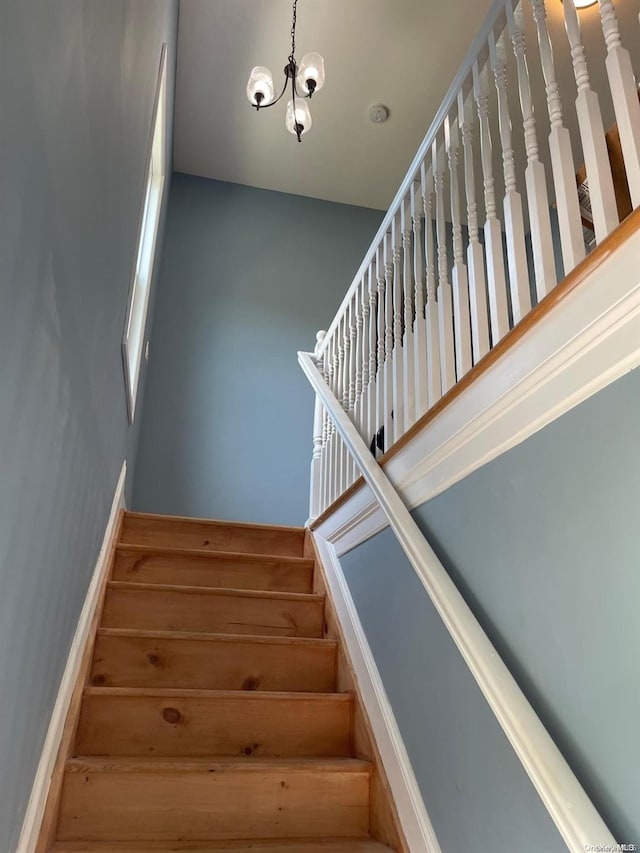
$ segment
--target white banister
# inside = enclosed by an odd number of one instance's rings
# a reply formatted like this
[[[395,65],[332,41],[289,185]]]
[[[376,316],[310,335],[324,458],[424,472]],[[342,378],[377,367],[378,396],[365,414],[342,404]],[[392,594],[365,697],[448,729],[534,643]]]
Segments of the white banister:
[[[483,179],[485,214],[484,236],[491,324],[491,341],[494,346],[505,335],[509,328],[506,282],[501,226],[496,213],[495,189],[493,171],[492,145],[489,118],[487,69],[486,65],[481,69],[476,62],[473,67],[473,75],[474,91],[480,127],[480,143]]]
[[[382,249],[378,247],[376,254],[377,311],[377,337],[376,382],[376,434],[379,429],[383,428],[387,418],[385,404],[386,406],[386,362],[385,347],[386,325],[385,321],[386,301],[386,282],[384,269]]]
[[[414,295],[411,216],[409,198],[401,208],[401,226],[403,262],[403,299],[404,305],[403,328],[403,379],[404,401],[404,426],[405,430],[416,420],[415,400],[415,381],[414,372],[415,368],[413,326],[414,310],[413,301]]]
[[[438,146],[437,138],[433,142],[432,157],[436,203],[437,269],[438,275],[437,299],[438,311],[438,330],[440,346],[440,359],[442,394],[446,393],[455,383],[455,360],[453,330],[453,310],[451,285],[449,281],[447,250],[447,236],[445,216],[444,163],[444,145]]]
[[[617,209],[601,111],[597,94],[591,89],[589,76],[577,10],[572,2],[563,3],[566,32],[570,47],[577,89],[576,108],[588,182],[590,201],[596,238],[598,243],[609,234],[618,223]]]
[[[392,390],[393,412],[392,422],[393,424],[392,441],[397,441],[405,431],[405,404],[404,381],[403,336],[403,266],[401,224],[400,215],[398,213],[393,221],[392,242],[393,315],[393,356],[392,360],[393,370],[393,386]]]
[[[425,318],[425,271],[421,211],[422,198],[419,185],[415,182],[411,186],[411,217],[413,232],[414,284],[415,288],[414,299],[415,313],[413,329],[414,341],[414,371],[415,405],[416,417],[420,417],[428,409],[427,356],[426,329]]]
[[[388,445],[394,438],[393,415],[393,386],[395,377],[394,364],[394,353],[393,320],[394,304],[393,281],[393,267],[391,243],[391,235],[386,233],[384,241],[384,266],[385,288],[385,363],[384,386],[384,431],[385,441]]]
[[[521,2],[514,11],[509,2],[506,8],[508,25],[516,62],[520,105],[523,124],[525,148],[527,160],[525,175],[536,292],[539,302],[557,283],[550,215],[550,207],[547,189],[544,165],[540,162],[531,89],[525,46],[525,36]]]
[[[320,399],[316,394],[314,409],[313,434],[313,445],[310,480],[310,505],[309,514],[310,520],[317,518],[322,510],[322,485],[321,472],[323,441],[323,417],[325,411]],[[326,333],[320,330],[316,337],[315,358],[322,363],[322,354],[319,350]]]
[[[599,4],[603,33],[607,49],[606,66],[624,160],[632,203],[634,208],[640,205],[640,105],[637,85],[631,62],[629,51],[623,48],[617,20],[611,0],[599,0]]]
[[[425,312],[426,341],[427,349],[427,394],[429,407],[433,406],[441,397],[440,349],[438,324],[437,291],[435,272],[435,254],[432,207],[433,203],[433,171],[423,163],[421,170],[421,188],[425,221],[425,246],[426,292],[427,298]]]
[[[445,122],[445,143],[448,159],[452,231],[453,264],[452,279],[454,330],[454,341],[456,377],[459,381],[468,371],[472,365],[470,314],[467,269],[464,259],[464,254],[460,208],[460,193],[458,177],[459,145],[459,136],[457,120],[446,117]]]
[[[617,843],[554,742],[416,523],[381,467],[374,460],[364,442],[317,369],[312,354],[298,352],[298,359],[302,369],[335,423],[340,437],[388,519],[390,527],[414,569],[459,651],[566,844],[572,853],[592,849],[617,849]]]
[[[479,240],[473,149],[473,115],[472,96],[465,98],[462,88],[458,96],[458,121],[461,128],[464,154],[464,165],[468,236],[467,261],[470,288],[469,292],[473,358],[474,365],[489,351],[489,329],[484,261],[483,250]]]
[[[576,182],[576,171],[569,132],[564,126],[559,89],[556,78],[553,50],[547,25],[544,0],[530,0],[537,31],[540,56],[545,85],[550,126],[549,145],[558,215],[559,228],[565,276],[585,257],[585,250]]]

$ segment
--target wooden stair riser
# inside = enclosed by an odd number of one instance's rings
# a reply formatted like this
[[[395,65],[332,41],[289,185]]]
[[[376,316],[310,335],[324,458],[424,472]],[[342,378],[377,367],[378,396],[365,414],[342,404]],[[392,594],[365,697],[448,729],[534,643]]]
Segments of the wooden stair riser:
[[[238,637],[201,638],[192,635],[187,637],[101,630],[97,638],[90,681],[94,686],[191,688],[200,689],[329,692],[335,689],[336,643],[326,640],[289,640],[265,638],[257,639]]]
[[[159,587],[111,582],[108,588],[102,619],[102,627],[154,630],[301,637],[321,637],[323,626],[323,601],[321,597],[279,593],[252,594],[247,591],[238,593],[190,587]]]
[[[330,835],[343,837],[367,835],[369,825],[369,766],[359,762],[300,762],[297,766],[271,765],[260,766],[254,760],[223,766],[219,762],[193,767],[175,762],[148,769],[118,761],[105,766],[79,759],[68,763],[63,788],[58,835],[59,840],[144,840],[310,838]]]
[[[317,694],[297,695],[230,692],[214,695],[196,691],[113,691],[89,688],[85,693],[76,741],[76,752],[82,755],[125,756],[177,756],[334,757],[349,756],[352,701],[347,694]]]
[[[181,842],[169,843],[147,842],[142,845],[136,843],[120,842],[107,843],[95,842],[65,842],[54,846],[52,853],[152,853],[176,853],[176,851],[189,851],[189,853],[220,853],[220,851],[235,851],[235,853],[394,853],[390,848],[370,839],[348,839],[336,840],[326,839],[314,841],[301,840],[289,841],[281,839],[275,841],[261,840],[248,846],[246,841],[223,842],[210,845],[205,842]]]
[[[303,557],[304,532],[302,528],[274,527],[215,521],[187,519],[131,513],[125,513],[121,544],[135,544],[159,547],[208,550],[299,557]]]
[[[160,550],[149,548],[129,548],[121,546],[117,551],[112,580],[157,584],[170,584],[227,588],[312,593],[313,564],[312,560],[244,555],[211,554],[205,555],[183,551]]]

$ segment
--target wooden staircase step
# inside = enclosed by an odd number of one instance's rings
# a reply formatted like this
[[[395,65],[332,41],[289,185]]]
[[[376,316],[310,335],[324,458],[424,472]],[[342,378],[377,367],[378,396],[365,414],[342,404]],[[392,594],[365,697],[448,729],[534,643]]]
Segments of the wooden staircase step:
[[[102,619],[102,627],[260,635],[322,637],[324,596],[297,593],[265,592],[156,584],[142,584],[113,581],[108,584]]]
[[[272,556],[241,553],[231,553],[157,547],[141,545],[118,545],[113,575],[113,580],[161,584],[170,584],[308,593],[312,593],[313,560],[296,557]]]
[[[365,837],[369,829],[369,789],[371,764],[355,759],[262,759],[228,760],[132,758],[82,758],[70,759],[66,764],[58,826],[58,840],[110,841],[264,839],[286,838]]]
[[[95,686],[222,689],[227,690],[298,691],[327,693],[334,690],[337,647],[336,641],[321,639],[261,637],[113,629],[100,629],[97,634],[90,681]]]
[[[179,853],[184,850],[193,853],[217,853],[231,850],[237,853],[394,853],[389,847],[367,838],[353,839],[288,840],[284,839],[266,840],[259,840],[247,846],[247,841],[227,842],[213,846],[201,841],[166,843],[147,842],[142,845],[136,843],[122,842],[101,843],[97,842],[63,842],[54,846],[52,853],[148,853]]]
[[[202,549],[219,551],[302,557],[304,542],[304,528],[286,527],[156,515],[127,512],[124,517],[120,543],[173,548]]]
[[[345,757],[350,754],[352,698],[349,694],[317,694],[304,693],[102,688],[86,688],[84,695],[75,748],[80,755],[125,756],[156,755],[161,756]]]

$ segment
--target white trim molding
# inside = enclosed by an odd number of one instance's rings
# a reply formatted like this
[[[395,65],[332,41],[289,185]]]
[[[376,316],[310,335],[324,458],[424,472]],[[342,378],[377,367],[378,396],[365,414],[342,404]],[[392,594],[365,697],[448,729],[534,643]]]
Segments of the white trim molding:
[[[620,246],[545,316],[544,321],[531,327],[511,348],[453,400],[385,465],[385,472],[410,510],[426,502],[505,452],[640,364],[640,278],[637,261],[640,250],[640,231]],[[333,544],[340,556],[386,527],[389,523],[368,486],[364,485],[317,528],[319,535]]]
[[[124,507],[124,494],[127,465],[124,461],[119,475],[102,545],[99,553],[73,639],[48,727],[24,819],[16,853],[34,853],[38,841],[53,773],[74,689],[78,679],[83,656],[89,637],[90,630],[110,563],[110,556],[115,540],[120,510]]]
[[[410,562],[467,666],[571,853],[577,853],[599,845],[614,849],[616,841],[480,624],[421,531],[394,486],[373,458],[366,443],[319,371],[309,353],[298,353],[299,363],[335,425],[348,452],[354,460],[387,518],[391,529]]]
[[[342,629],[347,649],[385,771],[402,830],[410,850],[425,853],[442,853],[419,788],[411,763],[377,667],[334,547],[317,535],[313,534],[325,572],[326,579],[339,623]]]

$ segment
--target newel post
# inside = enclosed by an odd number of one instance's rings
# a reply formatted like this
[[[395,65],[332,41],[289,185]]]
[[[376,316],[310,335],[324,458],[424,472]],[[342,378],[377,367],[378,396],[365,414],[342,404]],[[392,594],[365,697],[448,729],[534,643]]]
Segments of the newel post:
[[[322,493],[322,471],[323,431],[323,407],[318,394],[315,398],[313,426],[313,447],[310,477],[310,496],[309,523],[316,519],[321,513]],[[323,373],[323,362],[320,350],[326,333],[323,329],[316,334],[316,345],[314,351],[314,355],[317,367]]]

